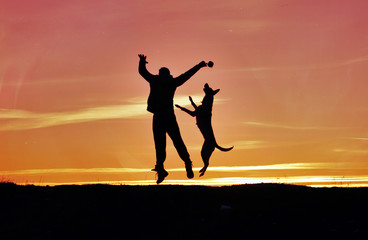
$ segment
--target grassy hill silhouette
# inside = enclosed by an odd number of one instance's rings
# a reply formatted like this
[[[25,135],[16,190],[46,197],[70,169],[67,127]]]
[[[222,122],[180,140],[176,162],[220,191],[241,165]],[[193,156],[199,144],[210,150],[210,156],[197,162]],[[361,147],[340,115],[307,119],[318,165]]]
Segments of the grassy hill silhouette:
[[[323,239],[343,238],[351,239],[355,237],[368,236],[368,188],[316,188],[279,184],[261,184],[218,187],[166,185],[158,186],[123,186],[97,185],[41,187],[32,185],[22,186],[11,183],[1,183],[0,188],[0,208],[1,219],[0,230],[2,239],[144,239],[265,239],[280,237],[289,239],[312,238]]]

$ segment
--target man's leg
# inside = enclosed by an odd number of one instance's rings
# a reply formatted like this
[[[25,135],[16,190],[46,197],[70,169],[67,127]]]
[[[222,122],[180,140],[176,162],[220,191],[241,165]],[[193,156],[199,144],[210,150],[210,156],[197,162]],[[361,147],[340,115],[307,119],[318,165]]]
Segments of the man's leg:
[[[161,183],[165,178],[168,174],[165,170],[164,167],[164,162],[166,158],[166,132],[164,124],[160,116],[154,115],[153,118],[153,133],[155,146],[156,154],[156,165],[154,171],[156,171],[158,174],[157,184]]]
[[[167,132],[172,140],[175,147],[181,159],[184,161],[187,173],[187,177],[189,178],[193,178],[194,174],[192,170],[192,163],[190,159],[190,156],[184,143],[181,136],[180,132],[179,127],[176,120],[175,115],[172,115],[169,120],[167,128]]]

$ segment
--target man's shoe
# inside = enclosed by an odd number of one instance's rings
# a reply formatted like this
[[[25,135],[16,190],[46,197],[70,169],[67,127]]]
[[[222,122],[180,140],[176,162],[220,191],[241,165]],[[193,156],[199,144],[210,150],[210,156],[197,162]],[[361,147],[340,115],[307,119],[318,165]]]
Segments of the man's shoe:
[[[190,161],[186,162],[185,161],[185,166],[187,174],[187,177],[190,179],[194,177],[194,174],[192,168],[192,162]]]
[[[157,173],[158,178],[157,179],[156,183],[158,184],[164,181],[164,179],[168,176],[168,172],[164,169],[158,169],[154,168],[156,169],[152,169],[152,171],[156,171]]]

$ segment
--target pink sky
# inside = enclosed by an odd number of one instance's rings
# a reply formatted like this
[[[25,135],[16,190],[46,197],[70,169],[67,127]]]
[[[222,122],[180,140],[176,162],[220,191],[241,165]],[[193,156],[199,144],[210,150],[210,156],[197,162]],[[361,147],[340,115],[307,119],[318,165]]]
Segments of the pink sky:
[[[169,140],[166,166],[169,170],[168,183],[197,184],[220,184],[275,181],[301,183],[313,182],[317,185],[342,183],[367,185],[368,121],[368,56],[367,1],[183,1],[121,1],[117,0],[97,1],[0,0],[0,136],[0,177],[8,178],[18,183],[51,184],[89,182],[128,183],[154,183],[155,175],[148,170],[154,166],[155,158],[150,115],[145,109],[149,86],[138,74],[138,54],[147,54],[148,70],[155,74],[161,66],[167,66],[175,77],[201,61],[215,61],[214,69],[203,69],[176,91],[175,103],[187,104],[190,94],[198,104],[203,96],[203,83],[222,90],[216,96],[213,112],[213,126],[219,145],[236,147],[228,153],[215,151],[210,161],[210,168],[204,177],[187,181],[182,163]],[[193,118],[179,111],[175,112],[195,168],[201,168],[200,148],[203,140]]]

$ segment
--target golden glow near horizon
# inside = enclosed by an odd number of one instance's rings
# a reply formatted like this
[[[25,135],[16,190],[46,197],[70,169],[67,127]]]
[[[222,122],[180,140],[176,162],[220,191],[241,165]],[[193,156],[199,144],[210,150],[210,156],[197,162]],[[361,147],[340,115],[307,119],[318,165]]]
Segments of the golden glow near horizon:
[[[160,185],[185,185],[194,186],[198,185],[209,186],[225,186],[249,184],[264,184],[268,183],[277,184],[287,184],[300,185],[314,187],[367,187],[368,176],[352,177],[330,176],[329,177],[323,176],[298,176],[300,177],[276,178],[250,178],[244,177],[222,178],[211,178],[196,180],[167,180]],[[95,181],[73,182],[42,182],[34,183],[26,181],[17,183],[29,185],[30,184],[42,186],[73,185],[99,184],[120,185],[131,185],[135,186],[140,185],[142,186],[147,185],[156,185],[156,180],[136,180],[126,181],[120,180],[122,181]]]
[[[97,168],[77,169],[29,169],[25,170],[5,171],[0,171],[0,175],[18,175],[41,174],[66,173],[131,173],[148,172],[152,169],[132,168]],[[234,172],[239,171],[264,170],[286,170],[293,169],[328,168],[333,166],[323,163],[292,163],[290,164],[278,164],[262,166],[225,166],[209,167],[208,170],[213,171],[225,172],[228,171]],[[175,168],[173,169],[167,169],[167,171],[172,172],[183,172],[186,170],[182,168]],[[201,169],[199,168],[193,168],[193,170],[198,171]]]
[[[165,181],[165,184],[194,185],[218,186],[244,184],[269,183],[298,184],[316,187],[327,186],[352,187],[365,186],[366,182],[368,182],[368,176],[355,177],[323,176],[293,176],[291,177],[279,177],[275,178],[267,177],[239,177],[213,178],[194,180],[171,180]],[[36,175],[40,176],[52,174],[105,174],[146,173],[152,169],[133,168],[90,168],[86,169],[34,169],[10,171],[6,171],[0,172],[0,175],[5,176],[10,176],[14,177],[24,175],[28,176],[32,175]],[[344,166],[336,166],[335,164],[317,163],[292,163],[288,164],[279,164],[260,166],[233,166],[229,167],[225,166],[209,167],[207,171],[216,172],[243,172],[269,170],[288,170],[323,169],[344,169]],[[55,183],[45,182],[31,183],[44,186],[47,185],[78,184],[106,184],[129,185],[150,185],[155,184],[155,180],[138,180],[126,181],[122,180],[119,181],[63,182]],[[173,169],[166,169],[170,172],[185,172],[185,169],[181,168],[177,168]],[[22,182],[19,184],[30,184],[27,180],[26,182]],[[201,168],[193,168],[194,171],[199,171]]]
[[[367,0],[322,1],[313,0],[291,1],[227,1],[213,0],[176,2],[140,0],[136,1],[111,0],[106,2],[95,0],[86,2],[64,1],[16,1],[6,0],[1,3],[0,16],[0,178],[22,184],[28,183],[44,185],[101,183],[140,185],[155,184],[155,175],[151,170],[155,163],[155,156],[151,122],[152,115],[145,110],[149,88],[148,83],[138,75],[138,54],[147,54],[148,70],[155,74],[164,66],[169,68],[172,75],[177,76],[203,60],[215,62],[214,68],[204,68],[176,91],[174,103],[191,107],[188,96],[192,96],[197,105],[202,101],[204,83],[221,90],[216,96],[213,111],[213,128],[219,145],[235,149],[225,153],[216,150],[210,160],[210,166],[204,177],[198,178],[198,172],[203,164],[199,154],[203,141],[194,119],[181,111],[176,111],[176,117],[193,162],[196,178],[187,181],[183,165],[169,139],[165,166],[170,173],[164,184],[208,185],[213,186],[249,183],[288,183],[315,186],[368,186],[368,128],[368,57]]]

